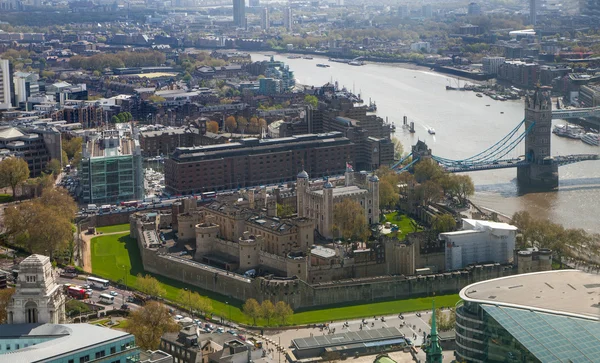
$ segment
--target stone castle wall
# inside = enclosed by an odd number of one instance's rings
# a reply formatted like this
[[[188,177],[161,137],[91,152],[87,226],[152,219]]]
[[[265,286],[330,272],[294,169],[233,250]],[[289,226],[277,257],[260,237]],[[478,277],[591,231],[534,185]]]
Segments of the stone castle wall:
[[[265,252],[266,251],[259,251],[259,265],[263,266],[267,266],[271,269],[277,270],[283,274],[283,275],[287,275],[286,259],[283,257]]]
[[[221,239],[215,238],[211,248],[213,253],[223,254],[235,257],[239,259],[240,252],[239,251],[239,244],[236,242],[232,242]]]

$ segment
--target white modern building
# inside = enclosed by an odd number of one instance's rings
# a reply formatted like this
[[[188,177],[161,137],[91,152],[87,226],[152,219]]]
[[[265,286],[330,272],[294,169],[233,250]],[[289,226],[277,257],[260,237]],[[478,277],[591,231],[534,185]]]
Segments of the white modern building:
[[[458,270],[472,264],[488,262],[501,263],[508,263],[513,260],[517,231],[517,227],[505,223],[468,219],[463,219],[463,223],[462,230],[453,232],[441,233],[438,237],[445,242],[445,248],[446,270]]]
[[[49,257],[35,254],[28,257],[21,262],[19,266],[19,272],[15,292],[7,307],[7,320],[9,324],[49,323],[54,324],[62,323],[65,319],[65,297],[62,291],[61,285],[57,284],[51,262]]]
[[[415,42],[410,45],[411,51],[419,52],[421,51],[430,52],[431,48],[431,46],[429,42]]]
[[[9,60],[0,59],[0,110],[5,110],[11,108],[11,91],[9,67]]]
[[[494,75],[498,73],[499,68],[501,64],[505,63],[505,58],[503,57],[483,57],[482,60],[482,67],[483,73],[488,74],[492,74]]]

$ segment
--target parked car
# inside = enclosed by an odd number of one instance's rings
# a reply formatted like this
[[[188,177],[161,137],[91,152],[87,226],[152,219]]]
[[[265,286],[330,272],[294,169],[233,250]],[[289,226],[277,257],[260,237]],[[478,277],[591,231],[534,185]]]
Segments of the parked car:
[[[110,291],[110,295],[113,296],[118,296],[118,293],[114,291]]]

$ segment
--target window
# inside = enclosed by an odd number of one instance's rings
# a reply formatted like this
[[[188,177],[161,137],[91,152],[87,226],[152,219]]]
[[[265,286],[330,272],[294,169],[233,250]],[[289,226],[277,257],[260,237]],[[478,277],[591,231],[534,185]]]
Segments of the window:
[[[115,354],[116,352],[116,347],[111,347],[110,350],[110,354]]]
[[[80,357],[79,362],[80,363],[84,363],[89,361],[89,355],[85,355],[87,356]]]
[[[105,351],[103,350],[95,353],[95,358],[97,359],[105,356]]]
[[[11,350],[11,345],[9,344],[6,345],[6,350],[9,351],[7,350]]]
[[[34,275],[30,275],[26,276],[26,282],[31,283],[37,282],[36,281],[36,276]]]
[[[74,359],[70,359],[69,358],[68,363],[74,363]]]

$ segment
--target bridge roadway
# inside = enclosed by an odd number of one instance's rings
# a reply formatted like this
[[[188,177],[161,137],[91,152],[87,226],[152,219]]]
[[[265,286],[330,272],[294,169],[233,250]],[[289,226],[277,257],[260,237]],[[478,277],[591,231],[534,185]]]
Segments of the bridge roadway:
[[[468,172],[484,170],[488,170],[523,167],[531,164],[523,158],[517,159],[500,160],[486,163],[473,163],[471,164],[458,162],[446,165],[442,164],[448,172],[454,173],[463,172]],[[573,154],[575,155],[557,156],[553,157],[553,162],[558,164],[558,166],[562,166],[584,161],[595,160],[600,160],[600,155],[596,154]]]
[[[596,117],[600,117],[600,107],[593,107],[589,108],[578,108],[570,109],[552,110],[552,119],[564,119],[583,118]]]

